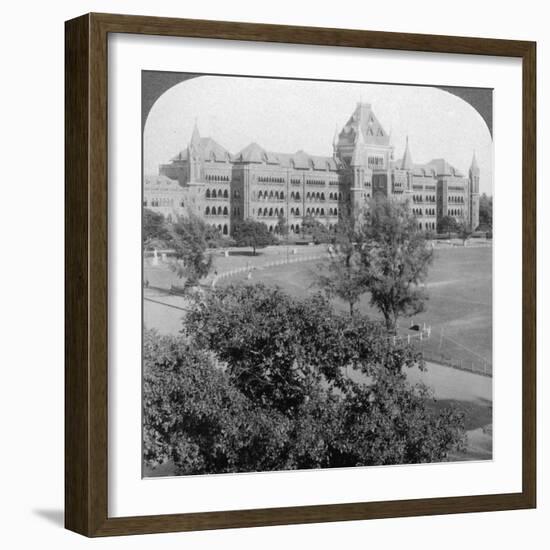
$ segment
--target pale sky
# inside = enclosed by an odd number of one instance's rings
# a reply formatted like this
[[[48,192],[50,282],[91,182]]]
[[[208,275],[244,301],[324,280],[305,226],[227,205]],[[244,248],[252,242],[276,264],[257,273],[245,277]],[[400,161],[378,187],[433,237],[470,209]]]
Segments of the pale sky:
[[[340,131],[360,100],[371,104],[375,114],[386,131],[391,133],[391,142],[395,147],[395,159],[402,157],[407,134],[414,163],[423,163],[441,156],[466,175],[475,149],[481,173],[480,192],[492,193],[492,166],[493,144],[488,128],[477,111],[462,99],[436,88],[427,87],[304,81],[242,77],[202,76],[178,84],[163,94],[152,107],[144,129],[144,174],[158,174],[158,165],[167,161],[187,146],[196,119],[202,137],[211,137],[232,153],[236,153],[253,141],[270,151],[292,153],[302,149],[311,154],[332,155],[332,142],[336,127]]]

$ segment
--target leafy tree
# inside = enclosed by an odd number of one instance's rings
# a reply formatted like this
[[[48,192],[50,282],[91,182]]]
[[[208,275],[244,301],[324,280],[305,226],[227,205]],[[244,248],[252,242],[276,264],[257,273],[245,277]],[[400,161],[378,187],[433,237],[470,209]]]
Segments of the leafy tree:
[[[322,243],[326,243],[330,242],[331,238],[330,233],[327,227],[316,219],[311,216],[304,216],[302,223],[302,234],[311,236],[313,241],[317,244]]]
[[[268,228],[264,223],[251,220],[245,220],[240,222],[239,222],[233,226],[233,238],[238,246],[252,247],[253,251],[253,255],[256,255],[256,249],[265,247],[269,245],[274,244],[276,240],[273,235],[269,232]]]
[[[406,367],[423,364],[419,354],[405,344],[391,340],[382,326],[359,315],[352,317],[335,314],[322,294],[297,301],[276,288],[244,285],[218,289],[197,305],[185,324],[185,346],[168,358],[157,350],[148,355],[159,369],[182,370],[186,364],[187,377],[179,383],[159,374],[159,382],[167,378],[162,394],[160,419],[153,415],[155,441],[173,441],[163,423],[167,417],[179,428],[185,445],[171,446],[172,457],[191,457],[201,468],[200,472],[265,470],[431,462],[445,459],[449,452],[460,448],[464,441],[464,417],[452,408],[439,412],[428,404],[434,398],[423,384],[412,386],[406,381]],[[208,386],[203,393],[192,389],[195,383],[203,384],[201,375],[193,375],[193,353],[204,349],[203,360],[218,361],[217,373],[224,376],[222,397],[211,401],[221,391]],[[181,420],[181,408],[189,415],[198,415],[203,424],[188,436],[189,427],[196,423],[186,416]],[[220,469],[208,456],[222,452]],[[355,373],[348,378],[346,368]]]
[[[492,229],[493,217],[493,197],[484,193],[480,196],[479,207],[479,225],[486,230],[488,229]]]
[[[439,219],[437,223],[437,232],[441,234],[448,233],[450,239],[450,234],[457,231],[458,227],[458,223],[454,217],[447,215]]]
[[[433,250],[429,247],[424,233],[418,230],[416,220],[407,203],[402,203],[383,198],[372,201],[361,227],[361,267],[364,274],[365,284],[369,291],[371,304],[379,309],[384,317],[387,331],[396,332],[398,318],[402,315],[412,315],[422,311],[427,297],[420,286],[427,276],[428,268],[433,258]]]
[[[218,367],[208,352],[199,350],[183,339],[170,336],[160,336],[152,331],[144,331],[144,412],[143,423],[145,464],[153,468],[168,462],[174,464],[177,474],[193,474],[272,470],[285,466],[284,447],[289,421],[275,411],[262,409],[252,403],[232,385],[223,370]]]
[[[341,220],[337,225],[333,238],[328,261],[319,265],[319,272],[316,282],[318,286],[326,292],[328,296],[335,296],[348,303],[350,315],[354,314],[355,307],[361,296],[368,290],[361,262],[360,251],[357,246],[358,236],[354,230],[353,224],[348,220]]]
[[[463,241],[463,245],[465,246],[466,241],[470,238],[473,233],[473,231],[469,223],[463,218],[457,225],[457,230],[459,238]]]
[[[155,247],[152,245],[156,244],[159,246],[166,246],[166,241],[170,241],[170,236],[166,221],[165,220],[163,215],[152,210],[145,208],[143,211],[143,224],[142,235],[145,248]]]
[[[207,237],[209,229],[206,223],[196,215],[190,215],[184,218],[179,218],[177,222],[172,225],[170,231],[170,245],[174,250],[176,261],[171,267],[177,274],[181,278],[186,278],[185,286],[191,286],[196,285],[200,279],[206,276],[212,268],[213,260],[211,255],[206,252],[208,245]]]
[[[286,219],[283,213],[280,213],[278,217],[277,227],[277,231],[281,236],[286,237],[288,236],[289,230],[288,224]]]

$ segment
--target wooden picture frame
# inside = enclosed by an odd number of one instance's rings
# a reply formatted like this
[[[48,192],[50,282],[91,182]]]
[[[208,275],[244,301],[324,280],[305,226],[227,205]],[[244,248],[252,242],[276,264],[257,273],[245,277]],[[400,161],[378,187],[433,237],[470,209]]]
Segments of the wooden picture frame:
[[[65,527],[88,537],[354,520],[534,508],[536,504],[536,90],[536,46],[535,42],[319,28],[103,14],[87,14],[65,23],[66,129],[65,138],[66,334],[65,379]],[[522,460],[522,491],[517,493],[292,507],[131,517],[108,517],[108,477],[107,336],[108,316],[107,113],[107,39],[109,32],[178,37],[196,37],[232,40],[357,47],[395,50],[513,57],[521,59],[523,75],[523,180],[523,270]]]

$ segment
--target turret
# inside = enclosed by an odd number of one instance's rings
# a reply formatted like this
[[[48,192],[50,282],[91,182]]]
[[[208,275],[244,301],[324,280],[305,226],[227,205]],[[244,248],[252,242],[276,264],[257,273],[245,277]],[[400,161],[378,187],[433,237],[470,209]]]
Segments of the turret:
[[[472,161],[469,170],[468,186],[469,188],[469,216],[471,229],[476,230],[479,225],[479,192],[480,170],[477,161],[476,155],[474,150]]]
[[[339,137],[338,132],[338,127],[336,126],[332,144],[333,146],[333,157],[336,159],[338,155],[337,156],[338,150],[338,141]]]
[[[189,182],[194,183],[200,179],[200,148],[201,140],[196,119],[195,122],[191,138],[187,150],[188,154],[189,172]]]
[[[413,166],[412,156],[410,152],[409,145],[409,139],[407,135],[406,140],[406,146],[400,168],[403,170],[412,170]]]
[[[469,169],[469,178],[472,184],[472,192],[479,193],[479,186],[480,170],[478,165],[475,151],[474,151],[470,168]]]

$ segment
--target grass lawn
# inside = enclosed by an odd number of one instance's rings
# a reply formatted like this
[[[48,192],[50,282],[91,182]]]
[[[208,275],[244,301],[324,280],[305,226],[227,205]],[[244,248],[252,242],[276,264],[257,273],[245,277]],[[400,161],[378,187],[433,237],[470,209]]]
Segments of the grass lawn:
[[[436,250],[427,281],[428,300],[424,311],[414,317],[414,322],[432,326],[431,338],[422,342],[421,346],[426,358],[437,362],[457,364],[469,369],[473,363],[476,370],[492,370],[492,248],[455,247]],[[262,282],[271,285],[278,285],[294,296],[301,296],[318,291],[314,284],[319,268],[319,262],[307,262],[255,270],[249,283]],[[369,297],[365,294],[359,305],[360,310],[373,318],[381,318],[380,312],[369,305]],[[243,284],[248,283],[243,275],[225,280],[223,284],[239,282]],[[347,304],[335,299],[335,306],[347,312]],[[407,319],[402,319],[400,328],[405,329],[411,322]]]

